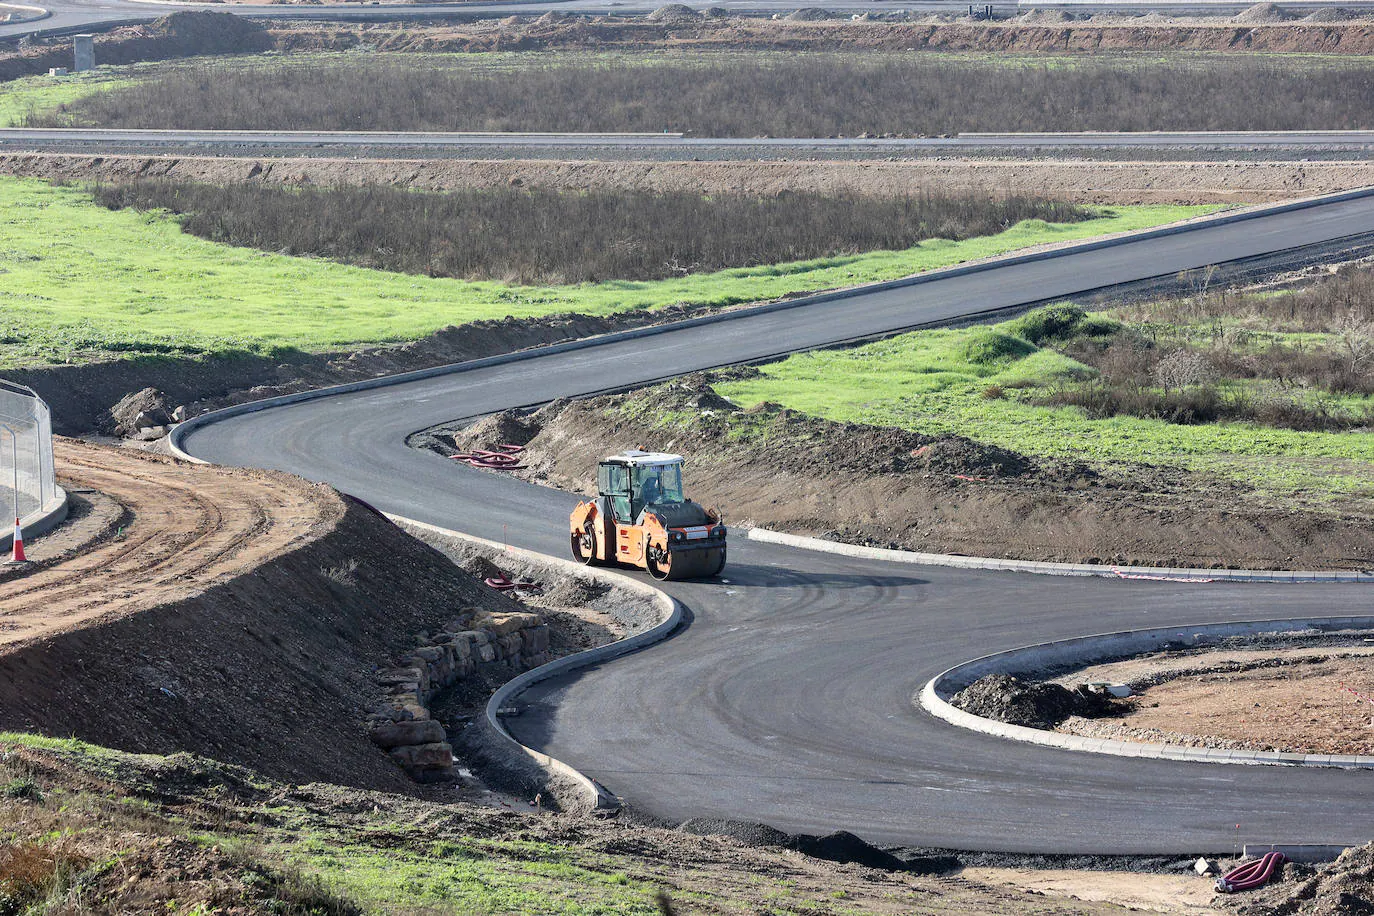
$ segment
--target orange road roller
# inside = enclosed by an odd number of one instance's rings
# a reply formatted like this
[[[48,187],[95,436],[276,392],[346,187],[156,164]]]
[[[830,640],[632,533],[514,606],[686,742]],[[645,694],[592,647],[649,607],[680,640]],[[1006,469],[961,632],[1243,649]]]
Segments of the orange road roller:
[[[657,580],[676,580],[720,575],[726,563],[726,527],[719,513],[683,497],[682,482],[683,456],[634,450],[607,457],[597,466],[598,497],[580,503],[570,515],[570,539],[573,558],[586,565],[624,564],[646,569]]]

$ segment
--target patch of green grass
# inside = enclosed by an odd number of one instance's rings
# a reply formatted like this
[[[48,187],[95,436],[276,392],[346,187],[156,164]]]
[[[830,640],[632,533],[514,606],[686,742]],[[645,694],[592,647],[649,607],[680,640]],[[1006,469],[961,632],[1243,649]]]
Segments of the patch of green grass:
[[[132,85],[133,81],[126,74],[129,68],[102,68],[98,70],[58,77],[42,75],[27,77],[0,83],[0,128],[21,127],[29,116],[52,113],[60,107],[92,94]]]
[[[319,840],[271,846],[267,850],[318,878],[333,891],[344,894],[371,911],[394,913],[430,911],[464,914],[512,914],[537,913],[564,916],[604,916],[618,914],[650,916],[657,913],[653,887],[631,879],[619,871],[587,867],[574,849],[549,846],[532,854],[528,843],[481,841],[480,846],[453,842],[437,843],[428,853]]]
[[[166,214],[108,210],[93,204],[87,191],[30,180],[0,180],[0,366],[64,363],[116,356],[269,353],[287,349],[322,351],[421,338],[443,327],[483,319],[542,316],[564,312],[600,315],[686,303],[716,307],[889,279],[1035,245],[1148,227],[1192,216],[1209,208],[1157,206],[1111,208],[1096,220],[1060,225],[1027,220],[997,235],[956,242],[935,239],[908,249],[730,270],[658,281],[615,281],[559,287],[524,287],[397,274],[222,245],[185,235]]]
[[[1052,408],[1026,403],[1029,390],[1091,377],[1093,370],[1052,350],[1031,348],[1026,356],[1011,352],[994,359],[970,359],[986,351],[977,341],[1018,331],[1017,319],[992,327],[917,332],[853,349],[802,354],[763,368],[761,377],[716,385],[718,392],[745,408],[764,400],[835,421],[894,426],[933,435],[960,435],[1043,459],[1085,462],[1100,467],[1140,464],[1167,466],[1215,475],[1258,488],[1275,497],[1319,506],[1334,496],[1363,497],[1374,495],[1374,434],[1355,432],[1304,432],[1236,422],[1188,425],[1123,416],[1093,421],[1073,407]]]

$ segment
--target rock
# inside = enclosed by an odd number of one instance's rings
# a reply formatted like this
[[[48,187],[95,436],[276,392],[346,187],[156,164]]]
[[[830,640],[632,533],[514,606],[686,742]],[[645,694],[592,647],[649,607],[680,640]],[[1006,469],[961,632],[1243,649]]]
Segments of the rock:
[[[153,426],[141,429],[128,438],[134,441],[145,441],[143,442],[155,441],[164,437],[170,432],[169,427],[160,425],[161,426]]]
[[[115,432],[122,436],[132,436],[140,430],[157,426],[164,426],[170,423],[165,395],[157,389],[149,387],[125,396],[109,410],[110,420]]]
[[[1193,870],[1200,876],[1207,876],[1213,869],[1212,864],[1204,857],[1200,857],[1193,865]]]
[[[450,769],[453,761],[452,748],[447,742],[435,742],[426,744],[397,747],[389,752],[390,757],[407,770]]]
[[[407,746],[439,744],[446,742],[446,732],[441,724],[431,719],[396,722],[384,722],[373,725],[369,732],[370,739],[380,747],[388,749]]]
[[[492,663],[496,658],[496,650],[492,645],[488,644],[477,647],[477,657],[483,663]]]
[[[550,635],[549,626],[541,625],[523,630],[521,634],[523,652],[528,655],[532,655],[546,652],[549,645]]]

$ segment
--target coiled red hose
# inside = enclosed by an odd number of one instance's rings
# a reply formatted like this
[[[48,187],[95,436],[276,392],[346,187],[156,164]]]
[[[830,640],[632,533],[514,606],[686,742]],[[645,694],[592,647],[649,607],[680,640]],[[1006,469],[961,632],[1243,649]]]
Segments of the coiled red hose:
[[[496,470],[513,470],[522,469],[527,466],[522,464],[519,455],[525,450],[523,446],[508,444],[498,444],[495,451],[478,449],[468,453],[461,453],[450,456],[452,460],[462,461],[474,467]]]
[[[1262,858],[1240,865],[1216,880],[1216,890],[1221,893],[1232,893],[1257,888],[1269,881],[1277,869],[1287,858],[1281,853],[1276,851],[1265,854]]]

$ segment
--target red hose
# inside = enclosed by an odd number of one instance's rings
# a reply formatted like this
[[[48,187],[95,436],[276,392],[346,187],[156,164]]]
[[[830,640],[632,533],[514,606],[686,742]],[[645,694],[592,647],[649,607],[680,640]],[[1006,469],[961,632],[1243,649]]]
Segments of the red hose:
[[[542,590],[542,584],[532,581],[513,581],[503,574],[484,578],[484,583],[495,590],[505,592],[517,589],[534,590]]]
[[[1285,855],[1276,851],[1265,854],[1262,858],[1241,865],[1216,880],[1216,890],[1221,893],[1232,893],[1257,888],[1269,881],[1277,869],[1285,860]]]
[[[495,451],[476,449],[469,453],[461,453],[450,456],[452,460],[462,461],[474,467],[495,470],[517,470],[526,468],[518,455],[525,450],[523,446],[508,444],[498,444]]]

